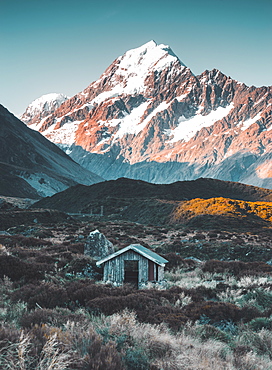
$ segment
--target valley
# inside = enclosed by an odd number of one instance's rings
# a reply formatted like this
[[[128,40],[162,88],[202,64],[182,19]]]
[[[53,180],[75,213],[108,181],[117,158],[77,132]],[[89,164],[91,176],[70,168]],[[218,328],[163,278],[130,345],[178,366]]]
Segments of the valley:
[[[100,77],[74,96],[53,93],[47,94],[33,101],[18,119],[0,104],[0,295],[0,368],[26,370],[204,370],[208,369],[225,370],[272,370],[272,207],[271,86],[248,86],[215,69],[196,75],[178,57],[169,46],[151,41],[116,58]],[[90,233],[100,231],[115,253],[132,244],[146,248],[167,260],[163,279],[159,280],[158,266],[148,264],[148,279],[136,285],[103,279],[103,271],[89,246]],[[134,256],[124,262],[134,262]]]
[[[171,369],[205,369],[207,365],[220,370],[231,365],[233,369],[252,367],[270,369],[271,355],[272,254],[271,224],[249,228],[237,220],[235,227],[231,227],[225,219],[212,223],[212,228],[184,222],[155,225],[150,218],[148,223],[133,222],[107,215],[82,215],[75,218],[57,210],[30,208],[20,210],[14,200],[6,199],[6,205],[0,210],[0,264],[1,294],[3,298],[0,302],[0,364],[5,368],[8,363],[16,364],[19,350],[24,345],[23,361],[34,370],[45,359],[49,364],[53,355],[58,364],[68,369]],[[117,250],[130,244],[138,243],[158,253],[168,260],[163,284],[150,283],[143,289],[136,289],[128,284],[118,287],[102,282],[102,270],[96,266],[94,259],[84,253],[87,236],[94,230],[101,231]]]

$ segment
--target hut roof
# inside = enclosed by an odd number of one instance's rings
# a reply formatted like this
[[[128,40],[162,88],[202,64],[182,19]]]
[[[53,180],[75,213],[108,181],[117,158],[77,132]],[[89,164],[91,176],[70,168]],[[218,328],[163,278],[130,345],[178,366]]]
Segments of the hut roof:
[[[116,252],[105,257],[97,262],[96,263],[97,266],[99,266],[111,259],[112,259],[128,251],[128,250],[132,250],[140,254],[146,258],[161,266],[165,266],[165,263],[169,262],[167,260],[156,253],[150,250],[139,244],[132,244]]]

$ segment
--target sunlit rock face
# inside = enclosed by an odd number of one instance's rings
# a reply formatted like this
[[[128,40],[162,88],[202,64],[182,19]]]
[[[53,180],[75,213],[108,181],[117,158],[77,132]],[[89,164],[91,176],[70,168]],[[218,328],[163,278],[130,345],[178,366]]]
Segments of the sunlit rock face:
[[[112,63],[97,81],[93,82],[84,90],[70,99],[66,99],[58,108],[42,113],[42,119],[24,120],[29,126],[39,131],[49,139],[60,146],[76,161],[107,179],[113,179],[123,176],[154,182],[168,183],[173,181],[194,179],[200,177],[210,177],[240,182],[272,188],[272,114],[272,87],[250,87],[227,76],[218,70],[205,71],[197,77],[180,60],[168,46],[151,41],[144,45],[127,52]]]

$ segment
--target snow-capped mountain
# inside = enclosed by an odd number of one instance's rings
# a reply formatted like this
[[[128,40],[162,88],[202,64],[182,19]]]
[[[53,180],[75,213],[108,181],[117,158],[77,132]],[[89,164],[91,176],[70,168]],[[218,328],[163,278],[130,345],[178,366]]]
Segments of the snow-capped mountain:
[[[106,179],[113,179],[123,176],[154,182],[168,183],[173,181],[209,177],[240,182],[272,188],[272,87],[250,87],[227,76],[218,70],[205,71],[197,77],[179,59],[168,46],[151,41],[144,45],[127,52],[113,62],[97,81],[93,82],[83,91],[63,103],[55,111],[46,113],[41,120],[24,121],[64,149],[73,159]]]
[[[0,179],[0,195],[34,198],[42,196],[48,196],[79,183],[89,185],[103,180],[103,179],[82,167],[74,161],[54,144],[48,140],[39,133],[30,129],[22,122],[0,104],[0,143],[1,151],[0,170],[1,174]]]
[[[23,122],[27,123],[39,123],[42,119],[44,117],[53,112],[64,102],[69,99],[66,95],[58,93],[50,93],[44,95],[30,103],[23,115],[19,117]]]

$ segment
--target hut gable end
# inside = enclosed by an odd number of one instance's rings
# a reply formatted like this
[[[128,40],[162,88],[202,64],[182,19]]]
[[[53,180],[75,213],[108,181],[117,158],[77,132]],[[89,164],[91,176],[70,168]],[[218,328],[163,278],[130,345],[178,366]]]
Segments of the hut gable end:
[[[100,266],[107,261],[120,255],[124,253],[129,250],[132,250],[159,265],[164,267],[165,265],[168,261],[164,258],[155,253],[139,244],[132,244],[128,246],[114,253],[113,253],[97,262],[97,266]]]
[[[132,244],[128,246],[114,253],[113,253],[97,262],[97,266],[103,266],[104,270],[103,277],[103,281],[110,281],[120,286],[123,283],[131,283],[138,286],[149,281],[159,281],[163,280],[164,271],[164,267],[167,260],[157,254],[138,244]]]

